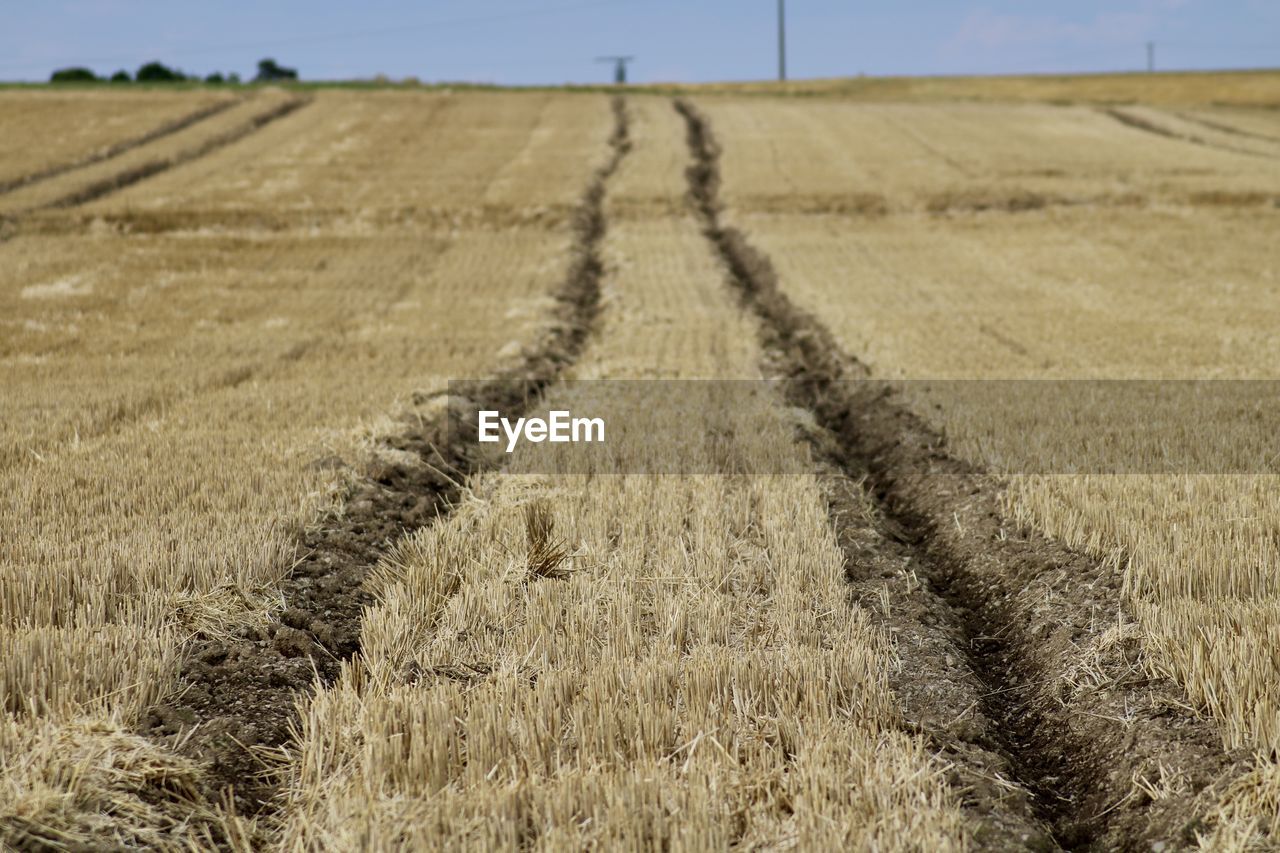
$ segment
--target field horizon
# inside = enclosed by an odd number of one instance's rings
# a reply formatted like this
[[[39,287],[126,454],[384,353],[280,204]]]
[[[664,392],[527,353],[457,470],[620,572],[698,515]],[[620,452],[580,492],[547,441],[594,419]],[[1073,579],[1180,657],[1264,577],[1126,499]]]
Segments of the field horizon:
[[[993,100],[1112,104],[1139,103],[1194,105],[1232,104],[1242,106],[1280,107],[1280,68],[1263,67],[1246,69],[1143,70],[1063,73],[916,75],[869,75],[815,78],[736,80],[690,83],[670,81],[629,84],[544,84],[510,85],[464,80],[421,81],[367,78],[209,84],[201,81],[114,84],[104,80],[95,82],[0,81],[0,89],[68,90],[137,89],[162,92],[176,90],[223,90],[278,86],[301,89],[396,89],[504,91],[558,91],[582,93],[619,92],[635,94],[757,94],[777,96],[822,96],[869,100]]]

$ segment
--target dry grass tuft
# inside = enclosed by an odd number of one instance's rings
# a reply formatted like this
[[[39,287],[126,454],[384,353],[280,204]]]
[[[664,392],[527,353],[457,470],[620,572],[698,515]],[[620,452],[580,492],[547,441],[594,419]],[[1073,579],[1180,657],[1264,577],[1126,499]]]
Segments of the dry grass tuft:
[[[530,575],[536,578],[551,579],[563,579],[569,576],[573,570],[562,565],[569,555],[569,551],[564,540],[554,536],[555,518],[550,502],[540,498],[526,505],[524,511],[527,551],[527,568]]]
[[[28,725],[9,718],[0,722],[0,843],[15,849],[75,849],[140,848],[170,851],[208,849],[220,843],[248,842],[258,834],[253,824],[211,807],[199,794],[200,769],[195,764],[130,733],[115,723],[96,719]]]

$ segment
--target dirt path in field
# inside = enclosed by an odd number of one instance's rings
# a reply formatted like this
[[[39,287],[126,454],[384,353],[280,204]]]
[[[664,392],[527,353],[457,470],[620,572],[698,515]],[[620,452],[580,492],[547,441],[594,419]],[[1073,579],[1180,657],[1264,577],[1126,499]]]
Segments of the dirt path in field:
[[[998,849],[1148,849],[1159,840],[1172,847],[1188,846],[1225,783],[1246,769],[1245,756],[1224,754],[1216,727],[1189,710],[1177,685],[1150,676],[1143,666],[1137,633],[1125,612],[1116,572],[1029,532],[1012,529],[1001,516],[997,481],[946,453],[943,439],[900,404],[888,387],[867,381],[867,368],[841,352],[828,328],[788,300],[768,259],[720,219],[718,149],[706,118],[686,102],[675,103],[686,122],[693,163],[688,170],[690,194],[733,287],[759,319],[771,375],[786,379],[790,402],[810,410],[823,430],[814,440],[829,489],[831,520],[843,547],[853,594],[894,638],[902,664],[890,677],[909,724],[953,767],[951,779],[983,845]]]
[[[404,431],[383,441],[389,447],[412,454],[415,464],[387,464],[361,480],[347,496],[343,512],[327,518],[299,539],[300,560],[280,587],[285,609],[267,630],[246,629],[233,638],[197,637],[184,663],[174,700],[149,710],[140,732],[206,764],[203,795],[211,802],[231,797],[239,813],[261,815],[277,807],[278,783],[265,769],[291,740],[298,693],[309,689],[316,678],[331,684],[344,662],[359,653],[361,611],[371,601],[361,587],[366,574],[395,541],[449,512],[460,493],[460,483],[488,463],[470,454],[473,443],[451,438],[444,416],[436,421],[405,423]],[[599,249],[605,233],[604,200],[608,182],[630,149],[627,114],[621,99],[614,101],[615,127],[609,142],[612,156],[594,175],[576,210],[573,256],[547,333],[519,362],[492,379],[453,389],[485,408],[520,411],[532,403],[578,358],[597,322],[603,264]]]
[[[1280,154],[1275,154],[1227,145],[1202,138],[1193,134],[1181,133],[1169,128],[1163,127],[1142,117],[1117,108],[1107,108],[1101,112],[1125,125],[1141,131],[1216,150],[1269,159],[1280,159]],[[1212,124],[1202,121],[1197,121],[1199,124],[1212,127]]]
[[[76,160],[55,165],[0,183],[0,195],[95,164],[114,158],[129,151],[176,133],[214,116],[242,102],[243,98],[238,97],[208,105],[160,125],[141,135],[117,142]]]

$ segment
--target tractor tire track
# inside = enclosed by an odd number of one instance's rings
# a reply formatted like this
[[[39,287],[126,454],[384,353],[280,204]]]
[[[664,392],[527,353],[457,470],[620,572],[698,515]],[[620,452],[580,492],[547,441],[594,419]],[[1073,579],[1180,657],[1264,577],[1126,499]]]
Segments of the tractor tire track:
[[[286,608],[266,630],[244,629],[235,638],[197,637],[188,650],[172,701],[150,709],[140,728],[141,733],[205,764],[202,796],[208,802],[230,801],[239,814],[267,816],[281,805],[277,775],[264,771],[263,755],[281,755],[293,739],[298,695],[319,681],[332,684],[343,664],[360,653],[361,612],[373,601],[362,585],[365,577],[394,541],[449,514],[467,477],[491,466],[490,458],[477,456],[474,443],[450,430],[447,414],[433,421],[406,420],[403,432],[383,440],[387,446],[412,454],[421,464],[388,463],[368,473],[347,494],[344,509],[298,537],[300,560],[279,587]],[[604,204],[608,183],[631,147],[625,102],[615,98],[609,160],[594,174],[575,211],[572,261],[558,293],[550,327],[531,351],[492,379],[476,381],[454,391],[485,408],[524,411],[581,355],[597,324],[604,265],[600,249],[606,228]]]
[[[962,176],[967,178],[974,179],[980,177],[962,161],[950,155],[943,146],[936,145],[909,123],[893,117],[887,112],[878,113],[880,119],[912,140],[918,147]]]
[[[147,162],[88,185],[60,198],[9,217],[0,217],[0,245],[17,236],[21,230],[19,226],[22,217],[44,209],[73,207],[102,197],[159,173],[195,160],[244,138],[265,126],[294,112],[312,101],[309,96],[289,100],[254,116],[240,125],[206,140],[201,144],[171,157]],[[189,392],[150,397],[98,419],[73,432],[77,440],[94,440],[124,430],[148,416],[190,397],[235,388],[266,369],[266,364],[248,363],[232,369]],[[162,134],[157,130],[128,146],[132,148],[190,126],[241,101],[237,100],[217,105],[219,109],[185,117],[179,126],[167,125]],[[63,442],[65,438],[60,441],[39,442],[22,452],[7,453],[0,447],[0,471],[31,454],[37,459]],[[297,355],[286,354],[281,359],[285,362],[296,359]]]
[[[59,436],[51,440],[34,440],[7,447],[0,446],[0,472],[33,459],[43,464],[46,457],[57,454],[73,442],[77,445],[109,438],[130,429],[151,416],[162,417],[172,409],[196,398],[233,390],[251,381],[267,380],[324,344],[328,337],[319,335],[301,340],[266,360],[244,362],[221,370],[204,381],[190,388],[172,390],[167,393],[153,393],[136,400],[118,400],[108,412],[81,425],[65,427]]]
[[[136,400],[117,400],[111,409],[83,424],[66,426],[54,437],[27,441],[7,447],[0,447],[0,472],[32,459],[43,462],[46,456],[56,453],[71,443],[81,444],[109,437],[127,430],[150,416],[161,415],[173,407],[193,398],[235,388],[266,372],[266,365],[259,362],[247,362],[223,371],[194,387],[169,393],[153,393]],[[278,357],[282,365],[299,357],[291,351]],[[308,347],[319,341],[308,341]]]
[[[1038,535],[1007,530],[999,505],[999,482],[946,452],[943,439],[898,401],[886,385],[869,382],[865,366],[841,352],[828,328],[788,300],[768,259],[720,219],[718,148],[706,119],[688,102],[675,102],[686,122],[693,165],[688,168],[689,194],[733,287],[760,321],[770,374],[783,378],[789,402],[810,411],[823,429],[815,440],[830,498],[830,517],[845,553],[852,590],[894,637],[903,664],[890,677],[910,729],[922,735],[954,768],[952,780],[982,846],[1000,849],[1149,849],[1159,841],[1167,848],[1189,847],[1224,785],[1248,768],[1245,755],[1224,753],[1216,726],[1191,711],[1177,685],[1146,672],[1134,631],[1112,630],[1125,611],[1117,573]],[[888,608],[873,606],[887,585]]]
[[[117,157],[127,152],[176,133],[214,116],[242,102],[244,97],[237,97],[214,103],[162,124],[139,136],[117,142],[76,160],[55,165],[0,183],[0,196],[21,188]]]
[[[1117,108],[1108,108],[1101,111],[1124,125],[1147,133],[1211,149],[1267,159],[1279,159],[1280,155],[1227,145],[1210,141],[1195,135],[1181,133],[1158,125],[1144,118],[1127,113]]]
[[[307,337],[266,359],[244,362],[222,370],[190,388],[175,388],[163,393],[152,393],[138,400],[117,400],[115,406],[106,413],[83,424],[65,427],[59,435],[26,441],[7,446],[0,445],[0,472],[33,458],[43,464],[46,455],[55,453],[73,441],[77,444],[110,437],[127,430],[152,415],[163,415],[172,408],[202,396],[233,390],[250,381],[270,380],[289,366],[322,347],[335,336],[341,337],[351,332],[360,315],[350,315],[335,327],[327,327],[323,333]],[[405,298],[412,284],[407,281],[382,304],[370,306],[368,313],[388,310]]]
[[[33,210],[70,208],[90,202],[130,186],[155,175],[204,157],[213,152],[239,141],[266,126],[293,113],[312,101],[311,96],[294,98],[256,115],[240,125],[210,138],[198,145],[169,157],[152,160],[97,181],[38,207]]]
[[[1184,112],[1178,112],[1178,117],[1186,121],[1197,124],[1210,129],[1244,138],[1273,143],[1280,143],[1280,136],[1271,135],[1248,130],[1224,123],[1205,118]]]
[[[214,136],[195,146],[170,156],[144,162],[95,181],[49,201],[0,215],[0,246],[19,236],[28,217],[38,212],[72,208],[101,198],[161,173],[196,160],[247,137],[265,126],[286,116],[311,103],[311,95],[291,99],[252,117],[240,125]]]

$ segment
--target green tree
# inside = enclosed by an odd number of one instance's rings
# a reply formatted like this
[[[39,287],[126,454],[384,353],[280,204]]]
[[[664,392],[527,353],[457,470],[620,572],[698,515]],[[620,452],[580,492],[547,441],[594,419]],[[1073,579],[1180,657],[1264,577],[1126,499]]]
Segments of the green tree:
[[[141,66],[136,75],[136,81],[141,82],[176,82],[184,80],[185,76],[180,72],[170,68],[157,61],[153,61]]]
[[[129,73],[125,70],[122,69],[117,71],[109,78],[112,83],[126,83],[131,82],[132,79]]]
[[[274,59],[266,58],[258,62],[258,73],[254,80],[261,82],[298,79],[298,73],[296,69],[288,68],[278,65]]]
[[[87,82],[95,82],[100,80],[92,70],[82,67],[71,67],[55,70],[49,80],[53,83]]]

